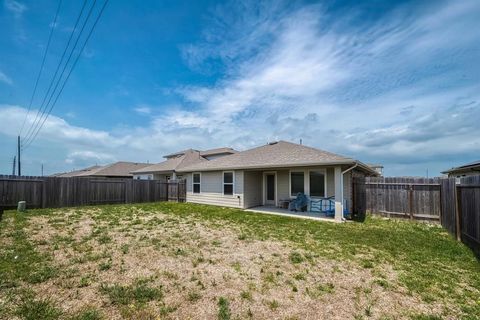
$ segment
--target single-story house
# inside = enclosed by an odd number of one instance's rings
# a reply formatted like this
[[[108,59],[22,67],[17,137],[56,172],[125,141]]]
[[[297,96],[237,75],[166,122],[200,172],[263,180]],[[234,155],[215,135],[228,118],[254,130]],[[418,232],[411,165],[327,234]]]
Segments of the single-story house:
[[[456,167],[454,167],[448,170],[442,172],[442,174],[445,174],[449,176],[447,177],[454,177],[459,178],[467,176],[476,175],[480,175],[480,160],[472,162]]]
[[[86,177],[109,178],[134,178],[130,171],[137,170],[151,165],[147,163],[126,162],[120,161],[107,165],[101,166],[97,165],[82,169],[64,173],[53,174],[52,176],[57,177]]]
[[[166,160],[160,163],[147,166],[131,172],[135,179],[141,179],[169,181],[170,179],[175,180],[184,178],[181,174],[177,174],[177,171],[182,168],[198,163],[208,161],[236,153],[237,151],[231,148],[223,147],[224,148],[219,148],[202,151],[191,149],[181,151],[163,156]]]
[[[339,221],[343,220],[344,212],[352,210],[352,200],[353,176],[378,176],[377,171],[357,160],[303,145],[282,141],[277,141],[258,147],[207,161],[199,161],[193,164],[176,169],[177,173],[186,178],[186,202],[226,206],[245,209],[260,206],[281,207],[296,197],[298,193],[302,193],[311,199],[318,199],[324,208],[330,206],[332,214]],[[313,210],[313,204],[318,205],[318,201],[311,201],[308,210]]]

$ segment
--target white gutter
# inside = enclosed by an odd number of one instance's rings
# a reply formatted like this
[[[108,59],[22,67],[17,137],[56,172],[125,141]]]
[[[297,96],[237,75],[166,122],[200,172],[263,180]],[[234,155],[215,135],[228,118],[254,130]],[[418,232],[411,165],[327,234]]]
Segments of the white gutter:
[[[343,215],[344,213],[343,203],[344,197],[344,174],[352,170],[358,166],[358,165],[357,161],[353,166],[343,171],[342,170],[341,177],[341,190],[342,208],[342,221],[344,221],[346,220]]]

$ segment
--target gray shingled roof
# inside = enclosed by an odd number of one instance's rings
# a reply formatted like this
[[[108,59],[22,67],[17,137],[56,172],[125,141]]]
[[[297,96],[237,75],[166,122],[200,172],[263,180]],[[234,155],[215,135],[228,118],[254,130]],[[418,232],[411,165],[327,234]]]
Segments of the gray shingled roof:
[[[223,148],[218,148],[201,151],[200,150],[200,155],[203,156],[208,156],[222,154],[233,154],[239,152],[229,147],[221,147]]]
[[[480,168],[480,160],[476,160],[478,161],[471,162],[457,167],[454,167],[441,173],[446,174],[457,171],[467,171],[470,169],[476,169]]]
[[[236,169],[247,169],[303,166],[320,165],[349,164],[359,163],[366,170],[373,172],[373,169],[369,168],[365,165],[353,159],[318,149],[298,144],[282,141],[272,143],[212,160],[199,163],[183,168],[177,171],[181,172],[206,171]]]
[[[205,158],[201,157],[200,152],[192,149],[184,150],[185,154],[179,156],[170,158],[160,163],[151,165],[131,172],[134,174],[151,173],[170,172],[175,171],[181,168],[195,164],[200,162],[207,161]]]
[[[129,172],[143,168],[151,165],[146,163],[122,162],[123,161],[104,166],[94,166],[87,168],[57,175],[54,176],[59,177],[79,177],[98,176],[121,177],[127,177],[133,175]]]

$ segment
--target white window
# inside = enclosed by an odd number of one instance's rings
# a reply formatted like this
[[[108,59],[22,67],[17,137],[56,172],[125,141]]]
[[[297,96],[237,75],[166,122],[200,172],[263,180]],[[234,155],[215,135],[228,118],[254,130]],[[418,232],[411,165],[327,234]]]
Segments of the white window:
[[[310,171],[309,174],[309,190],[310,196],[317,197],[325,197],[326,195],[326,182],[325,171],[321,170],[316,170],[314,171]]]
[[[223,172],[223,194],[226,195],[233,195],[234,185],[234,173],[230,171],[231,172]]]
[[[193,188],[192,186],[193,192],[194,193],[200,193],[201,187],[200,188],[201,182],[201,174],[199,173],[193,173],[192,178],[192,182]]]
[[[291,196],[295,196],[299,193],[305,193],[305,183],[304,172],[302,171],[294,171],[290,172],[290,190]]]

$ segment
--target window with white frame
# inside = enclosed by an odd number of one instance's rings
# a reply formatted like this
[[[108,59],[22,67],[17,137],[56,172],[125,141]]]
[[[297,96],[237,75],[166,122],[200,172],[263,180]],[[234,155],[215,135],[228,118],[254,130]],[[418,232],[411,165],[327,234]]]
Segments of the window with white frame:
[[[234,181],[233,172],[223,172],[223,194],[226,195],[233,195],[234,183]]]
[[[292,196],[296,196],[299,193],[304,193],[305,191],[305,183],[304,172],[302,171],[293,171],[291,172],[290,173],[290,192]]]
[[[199,173],[193,173],[192,181],[193,189],[193,193],[200,193],[201,187],[200,189],[201,181],[201,174]]]
[[[317,197],[325,197],[326,190],[325,189],[325,184],[326,180],[325,175],[325,171],[319,170],[317,171],[310,171],[309,174],[309,178],[310,196]]]

